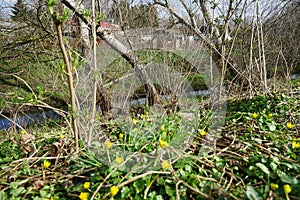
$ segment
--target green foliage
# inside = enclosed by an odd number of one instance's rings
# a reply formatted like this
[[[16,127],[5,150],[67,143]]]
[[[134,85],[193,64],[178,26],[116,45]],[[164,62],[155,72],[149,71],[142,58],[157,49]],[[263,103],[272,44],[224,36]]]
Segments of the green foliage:
[[[58,3],[57,0],[46,0],[46,4],[47,4],[51,15],[55,14],[54,13],[54,8],[57,4]]]
[[[77,199],[81,192],[88,192],[90,197],[99,188],[96,199],[108,198],[110,191],[110,187],[124,184],[115,195],[113,199],[208,199],[267,199],[271,193],[273,199],[285,199],[284,185],[288,184],[292,189],[288,197],[296,199],[300,190],[299,178],[300,170],[300,139],[298,134],[299,128],[299,96],[275,93],[258,95],[253,98],[229,102],[225,128],[222,131],[222,136],[217,142],[214,153],[201,151],[202,146],[205,138],[199,134],[195,136],[190,154],[184,154],[182,158],[171,164],[170,168],[165,171],[159,170],[160,174],[154,172],[144,176],[130,172],[128,173],[117,169],[115,162],[108,166],[93,154],[83,149],[75,158],[67,152],[72,150],[71,133],[64,131],[65,136],[61,138],[62,130],[42,131],[36,128],[32,130],[38,138],[34,142],[39,151],[34,156],[42,158],[37,160],[25,159],[31,156],[20,147],[23,146],[10,140],[3,140],[0,146],[1,161],[0,166],[0,185],[3,189],[0,193],[0,198],[6,199],[12,195],[16,199],[26,198],[37,199]],[[170,143],[180,132],[180,125],[182,119],[179,115],[175,114],[154,117],[149,111],[141,114],[132,114],[132,121],[123,123],[121,128],[117,121],[111,120],[106,126],[107,133],[113,142],[128,151],[148,153],[160,147],[160,139]],[[202,110],[197,119],[195,130],[205,129],[212,114],[210,110]],[[59,160],[50,160],[51,165],[46,170],[42,167],[45,154],[56,158]],[[33,188],[37,180],[43,180],[45,184],[37,188]],[[90,182],[90,188],[84,188],[84,182]],[[15,135],[15,140],[20,141],[21,135]],[[15,179],[10,178],[13,174],[17,174]],[[55,177],[50,174],[55,173]],[[7,182],[8,178],[12,182]],[[287,122],[291,123],[288,127]]]

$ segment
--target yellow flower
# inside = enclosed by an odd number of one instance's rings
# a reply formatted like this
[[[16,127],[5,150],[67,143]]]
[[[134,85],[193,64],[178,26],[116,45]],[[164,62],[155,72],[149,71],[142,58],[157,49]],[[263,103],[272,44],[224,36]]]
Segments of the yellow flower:
[[[54,200],[54,199],[51,195],[50,199],[48,198],[44,199],[47,200]]]
[[[299,148],[300,148],[300,142],[298,143],[296,138],[294,138],[292,142],[292,145],[294,149]]]
[[[138,130],[138,128],[134,128],[133,131],[137,132]]]
[[[125,134],[120,133],[119,136],[120,139],[123,139],[124,135]]]
[[[295,126],[292,124],[293,123],[287,122],[286,127],[287,125],[287,128],[291,129]]]
[[[161,128],[162,131],[165,131],[166,130],[164,125],[162,125]]]
[[[119,189],[118,187],[114,186],[113,185],[110,189],[110,191],[112,195],[113,196],[114,196],[118,193]]]
[[[278,189],[279,186],[277,185],[279,184],[271,183],[271,189],[274,190]]]
[[[89,189],[90,187],[90,182],[85,182],[83,185],[83,186],[85,189]]]
[[[43,165],[44,169],[47,169],[51,164],[49,161],[45,160],[44,159]]]
[[[160,146],[161,148],[165,148],[169,145],[168,144],[166,141],[162,140],[158,141],[160,142]]]
[[[162,162],[162,166],[161,164],[163,170],[165,170],[169,168],[170,166],[170,165],[169,161],[166,160]]]
[[[103,144],[105,144],[105,147],[107,150],[111,148],[113,144],[112,142],[108,141],[107,141]]]
[[[133,120],[132,118],[132,121],[135,125],[138,121],[138,120],[134,118]]]
[[[64,135],[60,135],[59,138],[62,139],[64,138]]]
[[[23,130],[21,130],[20,133],[21,134],[23,135],[27,133]]]
[[[148,116],[149,114],[148,110],[147,112],[146,110],[145,115]]]
[[[270,117],[274,116],[270,113],[270,114],[267,115]]]
[[[287,194],[291,192],[291,188],[290,185],[286,184],[282,187],[284,188],[284,192]]]
[[[201,137],[202,136],[204,136],[208,133],[206,131],[202,129],[200,132]]]
[[[260,114],[254,113],[252,114],[253,118],[257,118],[259,115]]]
[[[123,162],[123,158],[118,156],[116,158],[116,163],[119,165]]]
[[[80,199],[83,200],[88,200],[88,194],[90,193],[86,192],[81,192],[79,196]]]

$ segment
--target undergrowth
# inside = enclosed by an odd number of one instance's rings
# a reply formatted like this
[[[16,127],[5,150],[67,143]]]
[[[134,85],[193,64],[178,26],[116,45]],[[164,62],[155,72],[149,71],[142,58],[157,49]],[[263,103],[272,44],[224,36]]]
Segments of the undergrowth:
[[[46,129],[37,127],[18,132],[5,132],[6,137],[1,141],[0,150],[0,199],[130,199],[244,199],[300,199],[300,106],[300,91],[292,93],[277,93],[257,95],[251,99],[246,99],[229,102],[225,122],[221,135],[214,146],[208,151],[200,151],[209,132],[204,125],[209,119],[205,118],[211,110],[203,111],[189,147],[181,150],[180,158],[173,160],[158,160],[158,168],[136,173],[135,168],[122,170],[122,166],[128,161],[121,155],[114,155],[113,145],[117,145],[128,151],[144,153],[149,153],[166,149],[176,134],[180,133],[177,121],[181,119],[176,114],[163,116],[155,124],[151,118],[151,114],[147,113],[135,116],[130,122],[124,124],[126,132],[122,131],[111,122],[105,124],[106,131],[110,136],[109,143],[104,143],[106,153],[110,153],[111,159],[109,164],[104,164],[98,156],[85,148],[82,143],[80,152],[76,154],[73,149],[74,141],[67,126],[60,126],[56,128]],[[138,133],[147,133],[148,137],[143,137]]]

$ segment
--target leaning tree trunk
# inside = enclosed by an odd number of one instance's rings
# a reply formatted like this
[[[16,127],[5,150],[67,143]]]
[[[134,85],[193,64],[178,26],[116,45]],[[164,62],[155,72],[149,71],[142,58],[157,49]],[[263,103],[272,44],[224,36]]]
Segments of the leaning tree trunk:
[[[149,104],[149,105],[160,104],[162,103],[158,93],[154,85],[150,79],[142,64],[140,63],[138,58],[135,56],[134,52],[126,47],[111,34],[110,34],[106,31],[98,27],[97,31],[97,35],[111,47],[119,53],[122,57],[126,59],[135,70],[136,74],[140,80],[143,85],[145,85],[145,88],[150,97]],[[62,0],[62,3],[67,7],[73,11],[82,21],[84,24],[89,25],[90,24],[83,14],[75,7],[70,3],[70,0]],[[100,87],[103,88],[105,87]],[[103,98],[106,99],[108,98]]]

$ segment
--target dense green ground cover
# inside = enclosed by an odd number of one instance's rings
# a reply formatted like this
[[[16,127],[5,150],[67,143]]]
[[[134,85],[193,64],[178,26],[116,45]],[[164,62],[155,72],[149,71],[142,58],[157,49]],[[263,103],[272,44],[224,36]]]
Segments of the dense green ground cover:
[[[121,166],[127,160],[120,155],[112,155],[113,160],[110,165],[104,165],[97,156],[86,150],[82,144],[80,152],[76,154],[73,149],[73,139],[67,126],[62,123],[51,122],[46,126],[42,125],[26,129],[29,134],[22,132],[3,132],[0,147],[0,199],[89,199],[94,195],[95,199],[240,199],[300,199],[300,105],[299,82],[296,81],[290,90],[279,93],[257,94],[253,99],[232,100],[228,103],[226,119],[221,136],[212,150],[205,153],[199,151],[205,140],[206,134],[209,130],[204,125],[209,121],[210,109],[203,110],[199,120],[198,134],[194,136],[192,144],[176,162],[160,162],[158,169],[139,173],[133,171],[123,172]],[[179,118],[176,114],[163,116],[157,123],[152,122],[148,113],[134,117],[134,120],[126,124],[128,132],[122,132],[115,125],[113,121],[106,123],[106,131],[111,135],[112,143],[106,143],[106,151],[111,151],[111,145],[123,144],[127,151],[148,152],[165,148],[178,130],[177,122]],[[145,140],[141,137],[135,137],[133,132],[143,132],[148,130],[153,135]],[[137,130],[132,124],[139,125]]]

